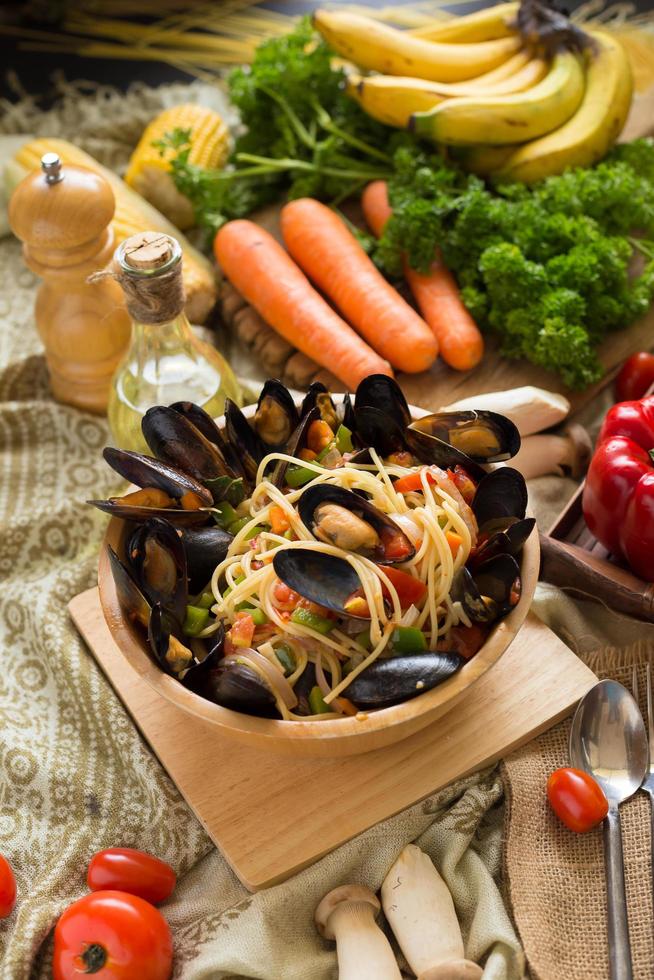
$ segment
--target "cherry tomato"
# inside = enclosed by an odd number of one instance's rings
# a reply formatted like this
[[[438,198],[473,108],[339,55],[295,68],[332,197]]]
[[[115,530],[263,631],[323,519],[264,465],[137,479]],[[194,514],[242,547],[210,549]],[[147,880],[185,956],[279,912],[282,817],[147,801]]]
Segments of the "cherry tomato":
[[[642,398],[654,381],[654,354],[647,352],[638,352],[629,357],[623,365],[616,379],[616,396],[618,402],[636,400]]]
[[[136,895],[153,904],[157,904],[169,898],[175,888],[176,874],[169,864],[145,852],[129,848],[114,848],[101,851],[95,854],[90,861],[87,874],[87,883],[91,891],[116,890]]]
[[[578,833],[584,833],[596,826],[604,819],[608,811],[608,802],[601,788],[595,780],[585,772],[577,769],[565,767],[557,770],[550,775],[547,784],[548,799],[555,813],[564,824],[571,830]]]
[[[7,918],[11,913],[15,905],[17,892],[15,879],[12,868],[8,860],[4,856],[0,855],[0,919]]]
[[[96,891],[81,898],[64,911],[56,924],[54,937],[53,980],[80,980],[81,975],[92,974],[96,980],[169,980],[172,972],[173,945],[169,926],[159,911],[152,905],[141,898],[118,891]]]

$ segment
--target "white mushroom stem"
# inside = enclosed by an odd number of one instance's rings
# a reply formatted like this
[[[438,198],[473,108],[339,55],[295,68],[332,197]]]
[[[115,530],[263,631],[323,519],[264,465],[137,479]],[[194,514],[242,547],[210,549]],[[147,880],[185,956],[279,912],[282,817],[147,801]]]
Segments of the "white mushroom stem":
[[[551,474],[576,478],[581,477],[585,472],[591,457],[592,445],[589,435],[583,427],[572,423],[561,435],[547,434],[530,436],[522,440],[521,448],[516,456],[512,458],[509,465],[520,471],[527,480],[536,477]]]
[[[381,907],[379,901],[371,890],[363,886],[346,885],[334,889],[325,896],[317,907],[314,918],[318,930],[326,939],[336,940],[339,972],[339,980],[401,980],[401,975],[388,939],[374,921]]]
[[[513,421],[522,436],[530,435],[558,425],[567,417],[570,411],[570,402],[564,397],[556,393],[533,386],[525,386],[517,388],[477,395],[469,398],[465,398],[444,407],[441,411],[462,410],[490,410],[506,416]]]
[[[461,932],[450,892],[428,855],[411,843],[405,847],[388,873],[381,890],[383,908],[387,919],[410,967],[420,980],[478,980],[482,975],[482,968],[466,958]]]

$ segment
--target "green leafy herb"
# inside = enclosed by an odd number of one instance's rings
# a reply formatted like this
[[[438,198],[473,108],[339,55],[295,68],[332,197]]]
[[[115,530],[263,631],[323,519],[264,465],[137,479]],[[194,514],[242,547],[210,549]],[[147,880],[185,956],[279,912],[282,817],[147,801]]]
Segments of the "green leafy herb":
[[[604,161],[591,169],[575,169],[531,187],[515,184],[491,189],[478,178],[464,173],[452,163],[417,146],[398,148],[394,160],[395,173],[388,186],[393,213],[375,255],[388,274],[399,274],[403,252],[413,267],[426,271],[438,246],[459,283],[465,304],[482,328],[497,334],[505,357],[524,357],[544,368],[559,373],[569,386],[581,389],[601,377],[602,370],[595,349],[608,332],[625,326],[646,311],[654,295],[654,244],[629,235],[635,231],[654,237],[654,140],[640,140],[616,148]],[[645,255],[646,266],[638,277],[629,275],[634,249]]]

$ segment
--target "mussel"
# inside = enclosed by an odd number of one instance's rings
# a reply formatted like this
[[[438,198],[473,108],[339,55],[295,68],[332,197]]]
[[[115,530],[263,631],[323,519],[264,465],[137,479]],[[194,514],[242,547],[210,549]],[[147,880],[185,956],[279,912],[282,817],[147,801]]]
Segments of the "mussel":
[[[371,407],[381,412],[388,418],[402,426],[408,426],[411,421],[411,413],[404,394],[396,381],[388,376],[380,374],[373,374],[365,378],[357,388],[355,398],[355,412],[356,416],[364,408]]]
[[[187,602],[188,592],[187,560],[183,544],[174,527],[169,522],[155,517],[144,524],[138,526],[127,542],[126,551],[130,566],[134,570],[140,586],[152,605],[159,603],[179,622],[183,621]]]
[[[514,557],[507,554],[500,554],[482,563],[472,571],[467,566],[461,569],[453,585],[452,592],[453,598],[459,599],[466,613],[474,623],[491,623],[505,615],[518,603],[521,593],[520,569]]]
[[[353,567],[344,559],[307,548],[287,549],[276,550],[273,560],[273,567],[278,578],[290,588],[305,598],[341,615],[346,615],[354,618],[369,619],[369,616],[361,616],[346,609],[347,601],[361,589],[361,582]]]
[[[233,660],[222,660],[205,674],[203,690],[204,696],[223,707],[233,710],[270,718],[278,717],[275,698],[270,689],[266,686],[257,673],[246,665]]]
[[[313,421],[319,419],[319,410],[315,405],[304,417],[299,423],[291,435],[287,443],[283,448],[286,455],[298,458],[301,449],[305,448],[309,428]],[[271,481],[276,487],[280,488],[284,487],[286,475],[290,464],[287,460],[279,460],[274,469],[271,477]]]
[[[414,421],[409,426],[410,433],[407,437],[417,446],[424,446],[427,452],[429,448],[429,437],[445,443],[477,463],[487,463],[504,461],[517,454],[520,447],[520,435],[514,423],[506,417],[490,411],[455,411],[428,415]],[[420,434],[424,439],[412,435],[413,433]]]
[[[229,445],[238,451],[243,469],[247,477],[251,482],[255,480],[259,464],[266,454],[267,450],[257,433],[239,407],[230,399],[226,399],[225,408],[225,431]]]
[[[178,466],[210,490],[217,482],[221,487],[223,478],[237,479],[239,475],[232,469],[219,447],[208,439],[183,415],[171,408],[163,406],[155,406],[146,412],[142,421],[142,431],[148,445],[156,457],[172,466]]]
[[[379,658],[355,678],[346,689],[345,694],[358,708],[365,710],[382,709],[409,700],[432,689],[446,680],[459,670],[465,662],[464,658],[453,652],[428,652],[418,654],[385,659]]]
[[[415,549],[408,537],[395,522],[364,497],[338,486],[322,483],[309,488],[302,493],[298,503],[299,514],[306,527],[319,540],[347,551],[364,555],[381,564],[395,564],[411,560],[415,554]]]
[[[134,452],[107,447],[103,454],[105,459],[116,472],[142,489],[125,495],[105,500],[92,500],[87,502],[112,515],[134,521],[145,521],[155,517],[161,517],[177,525],[202,524],[209,520],[206,508],[211,506],[213,499],[209,490],[182,470],[151,457]]]
[[[505,528],[508,518],[522,519],[525,515],[528,499],[528,494],[525,480],[520,472],[510,467],[502,466],[484,475],[477,487],[471,506],[481,530],[491,531]]]
[[[116,587],[116,591],[119,603],[124,614],[128,620],[137,622],[144,627],[148,627],[151,609],[151,604],[143,592],[134,574],[130,569],[119,557],[112,547],[108,544],[107,549],[112,576]]]
[[[534,518],[523,518],[507,517],[503,526],[497,526],[495,530],[483,533],[478,539],[477,547],[468,559],[467,566],[473,569],[491,558],[501,554],[507,554],[515,557],[519,555],[524,544],[535,526],[536,522]]]
[[[190,593],[196,593],[207,586],[215,569],[225,558],[230,545],[233,539],[233,535],[219,527],[210,525],[206,527],[190,527],[180,528],[179,532],[186,556],[189,581],[188,585]]]
[[[182,415],[208,440],[217,446],[231,470],[234,478],[245,477],[245,472],[243,468],[240,449],[238,444],[225,437],[212,417],[202,408],[195,403],[183,401],[172,404],[170,407]],[[225,401],[231,403],[230,398]]]
[[[300,407],[300,418],[302,418],[316,406],[319,412],[319,417],[324,421],[336,432],[339,424],[339,420],[336,407],[330,394],[325,385],[321,382],[315,381],[310,385]]]
[[[265,446],[272,450],[279,450],[287,444],[300,420],[293,398],[282,382],[276,379],[269,379],[264,385],[260,394],[253,420],[253,426],[258,436]]]

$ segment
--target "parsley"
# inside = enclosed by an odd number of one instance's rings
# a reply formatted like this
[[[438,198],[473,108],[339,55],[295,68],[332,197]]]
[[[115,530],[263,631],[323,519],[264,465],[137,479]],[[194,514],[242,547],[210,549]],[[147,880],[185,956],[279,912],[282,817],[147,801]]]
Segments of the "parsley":
[[[416,146],[399,148],[394,157],[395,174],[388,186],[393,212],[375,256],[390,276],[400,272],[402,252],[406,252],[411,265],[426,272],[437,246],[459,282],[465,304],[481,327],[499,337],[503,356],[526,359],[560,375],[571,388],[584,388],[602,376],[602,368],[595,349],[608,332],[626,326],[646,311],[654,295],[654,244],[646,236],[654,237],[654,140],[643,139],[616,148],[604,161],[590,169],[579,168],[548,179],[532,188],[520,185],[491,188],[475,176],[465,174],[445,158]],[[635,279],[629,272],[635,249],[645,255],[645,269]],[[636,231],[646,239],[628,237]]]

